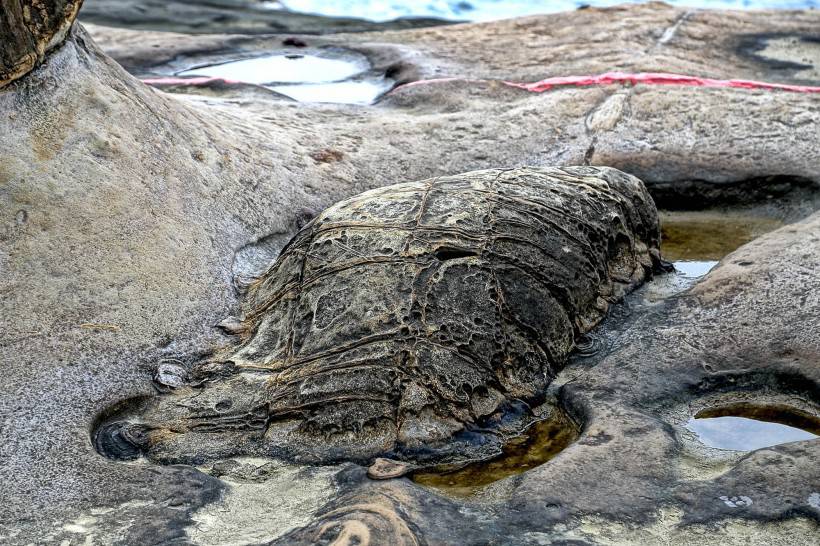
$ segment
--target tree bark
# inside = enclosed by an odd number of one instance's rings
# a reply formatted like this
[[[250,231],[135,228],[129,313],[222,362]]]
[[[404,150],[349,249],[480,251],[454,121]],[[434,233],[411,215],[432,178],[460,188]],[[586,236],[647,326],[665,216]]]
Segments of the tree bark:
[[[47,52],[62,42],[76,17],[82,4],[82,0],[0,0],[0,88],[24,75],[44,59]]]

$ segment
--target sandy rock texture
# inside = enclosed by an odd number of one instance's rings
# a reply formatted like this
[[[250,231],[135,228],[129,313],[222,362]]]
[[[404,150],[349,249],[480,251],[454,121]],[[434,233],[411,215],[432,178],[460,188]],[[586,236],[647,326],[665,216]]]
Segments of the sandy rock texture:
[[[377,115],[390,110],[389,119],[409,123],[445,146],[421,152],[427,144],[403,139],[402,128],[391,127],[390,139],[405,152],[433,154],[442,158],[434,175],[484,168],[558,164],[596,164],[612,166],[640,177],[651,189],[660,206],[698,206],[698,202],[737,202],[816,185],[818,171],[812,148],[818,113],[817,94],[676,86],[616,85],[580,88],[558,87],[540,95],[513,88],[503,82],[535,82],[550,77],[621,72],[666,72],[721,79],[742,79],[787,84],[818,85],[815,66],[820,66],[816,13],[812,11],[740,12],[687,11],[656,2],[643,5],[593,9],[478,24],[467,24],[404,31],[324,36],[249,37],[212,35],[205,37],[165,33],[143,33],[95,26],[91,31],[102,47],[131,72],[142,77],[166,76],[193,66],[268,53],[321,54],[328,49],[364,53],[370,58],[374,72],[388,75],[400,84],[378,103]],[[433,166],[416,161],[408,162],[410,179],[425,178]],[[243,95],[257,97],[261,91],[238,88],[224,95],[240,102]],[[210,95],[214,92],[189,86],[172,90]],[[584,39],[579,41],[578,28],[584,28]],[[333,131],[324,124],[323,135]],[[348,152],[340,141],[338,151]]]
[[[674,70],[721,78],[748,78],[818,85],[811,62],[820,15],[814,12],[731,13],[691,12],[651,5],[403,32],[304,38],[305,48],[283,44],[284,36],[272,38],[130,34],[130,50],[114,49],[115,30],[97,27],[94,34],[131,70],[141,75],[170,74],[190,63],[270,50],[307,51],[329,45],[365,53],[374,67],[405,83],[445,75],[455,80],[398,87],[372,107],[300,104],[245,85],[205,92],[189,86],[173,96],[145,86],[100,50],[80,25],[34,71],[0,89],[0,360],[4,369],[0,397],[0,479],[5,487],[0,513],[0,540],[7,542],[157,543],[190,540],[198,517],[232,517],[213,506],[252,506],[248,490],[219,478],[212,468],[113,462],[94,452],[90,433],[117,401],[156,395],[152,380],[161,364],[172,375],[231,342],[217,325],[240,312],[237,287],[266,268],[293,234],[325,207],[370,188],[487,168],[586,164],[614,166],[641,178],[659,202],[700,208],[720,200],[759,198],[773,202],[782,194],[814,191],[820,177],[816,140],[820,111],[817,95],[762,90],[610,85],[532,93],[502,83],[608,70]],[[755,452],[724,471],[682,456],[679,406],[729,389],[735,376],[755,394],[775,361],[772,396],[789,396],[816,412],[816,291],[818,218],[780,230],[730,256],[699,288],[629,327],[628,344],[596,365],[581,366],[576,382],[555,381],[554,397],[587,423],[583,438],[551,463],[499,486],[498,501],[483,509],[437,495],[406,480],[365,482],[365,468],[347,464],[329,486],[326,476],[306,489],[333,498],[313,524],[281,540],[286,543],[338,531],[340,513],[366,514],[373,544],[383,531],[422,542],[617,543],[640,537],[655,539],[715,532],[725,545],[751,538],[794,544],[816,529],[816,446],[810,442]],[[271,541],[304,524],[303,513],[266,530]],[[719,497],[747,496],[755,502],[747,508],[728,507]],[[782,47],[781,38],[804,44],[798,58]]]

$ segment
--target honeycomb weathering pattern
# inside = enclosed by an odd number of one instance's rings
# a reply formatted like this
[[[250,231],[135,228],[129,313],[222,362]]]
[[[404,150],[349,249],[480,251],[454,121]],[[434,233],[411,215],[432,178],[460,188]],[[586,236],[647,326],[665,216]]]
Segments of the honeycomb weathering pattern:
[[[658,260],[659,230],[656,208],[640,180],[611,168],[569,167],[480,171],[371,190],[331,206],[300,231],[246,294],[239,345],[194,369],[195,384],[147,402],[137,425],[125,425],[117,431],[154,459],[164,462],[194,461],[243,454],[278,456],[310,461],[365,460],[384,455],[402,459],[429,460],[467,451],[491,430],[503,428],[505,416],[537,403],[574,346],[575,337],[591,329],[605,315],[608,305],[645,280]]]

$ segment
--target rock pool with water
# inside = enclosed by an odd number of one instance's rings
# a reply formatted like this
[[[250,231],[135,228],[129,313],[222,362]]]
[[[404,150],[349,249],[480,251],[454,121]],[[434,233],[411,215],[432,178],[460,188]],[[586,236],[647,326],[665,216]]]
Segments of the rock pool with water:
[[[697,434],[700,441],[710,447],[729,450],[750,451],[787,443],[816,439],[820,430],[820,421],[807,415],[799,416],[781,408],[758,408],[731,407],[701,411],[686,423],[686,428]]]
[[[203,76],[231,80],[260,85],[267,85],[289,83],[329,83],[347,79],[360,74],[369,68],[369,64],[364,57],[342,58],[331,58],[290,53],[292,54],[279,54],[229,61],[190,69],[179,72],[177,76]]]
[[[488,459],[453,465],[446,465],[418,470],[411,474],[411,479],[417,483],[456,497],[472,497],[478,493],[486,486],[500,480],[526,472],[546,463],[577,439],[579,433],[578,425],[559,408],[551,408],[549,416],[530,425],[522,433],[511,438],[505,443],[500,454]]]
[[[274,54],[244,59],[229,60],[192,68],[177,72],[176,76],[188,79],[193,86],[204,80],[198,78],[218,79],[230,84],[235,83],[259,85],[301,102],[353,104],[370,105],[381,95],[391,89],[395,82],[383,75],[372,74],[370,64],[365,56],[351,52],[337,52],[336,56],[328,56],[329,52],[323,52],[323,56],[291,53]],[[162,84],[163,78],[151,78],[151,82]],[[173,81],[179,85],[185,85],[186,79]]]

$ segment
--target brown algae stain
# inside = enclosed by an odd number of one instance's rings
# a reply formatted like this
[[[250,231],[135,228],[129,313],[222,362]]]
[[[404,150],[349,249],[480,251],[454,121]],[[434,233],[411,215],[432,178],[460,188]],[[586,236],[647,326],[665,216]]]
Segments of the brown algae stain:
[[[670,261],[698,261],[719,260],[739,247],[764,234],[783,226],[784,222],[776,218],[733,212],[711,211],[697,211],[675,212],[661,211],[662,242],[661,246],[663,258]]]
[[[547,462],[575,441],[579,435],[579,428],[562,411],[555,411],[551,417],[534,423],[520,435],[513,438],[505,444],[502,453],[491,459],[456,465],[443,465],[414,472],[410,477],[416,483],[437,489],[446,494],[456,497],[469,497],[474,495],[487,485],[502,479],[523,473]]]

